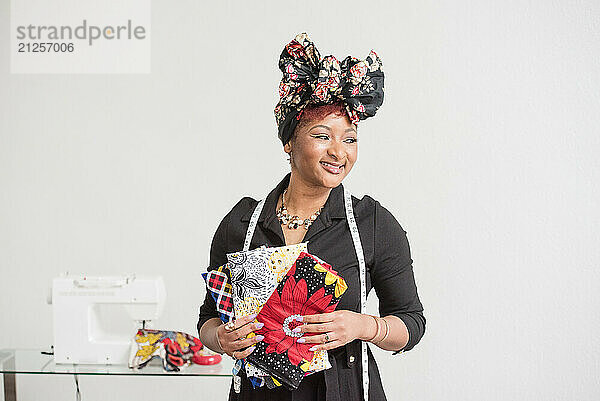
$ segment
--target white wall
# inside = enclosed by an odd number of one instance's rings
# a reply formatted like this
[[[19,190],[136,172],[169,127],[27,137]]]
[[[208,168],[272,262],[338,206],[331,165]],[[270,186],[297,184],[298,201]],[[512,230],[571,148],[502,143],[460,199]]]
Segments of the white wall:
[[[276,66],[282,47],[298,33],[306,30],[324,55],[365,57],[372,47],[382,57],[386,76],[386,99],[378,115],[360,126],[360,158],[346,184],[356,194],[369,193],[394,213],[409,235],[419,293],[425,308],[427,331],[419,346],[399,357],[377,352],[388,399],[433,401],[596,400],[600,397],[599,343],[599,196],[600,4],[596,1],[497,1],[305,2],[289,6],[279,2],[242,2],[152,1],[152,73],[148,75],[10,75],[8,62],[9,0],[0,2],[0,274],[0,347],[44,348],[52,344],[51,307],[44,302],[51,278],[66,270],[99,273],[135,272],[164,275],[169,294],[165,315],[156,326],[194,332],[198,308],[204,296],[201,274],[207,264],[210,241],[220,219],[242,195],[264,196],[286,172],[286,161],[276,136],[273,112],[280,73]],[[83,377],[79,380],[84,400],[225,399],[227,379]],[[17,376],[20,400],[64,400],[75,396],[72,377]]]

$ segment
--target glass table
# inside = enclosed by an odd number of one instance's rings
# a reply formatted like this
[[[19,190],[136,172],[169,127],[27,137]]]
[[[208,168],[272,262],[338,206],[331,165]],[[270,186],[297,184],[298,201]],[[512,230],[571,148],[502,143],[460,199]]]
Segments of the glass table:
[[[126,365],[55,364],[53,355],[40,349],[0,349],[0,372],[3,376],[4,388],[4,401],[16,401],[16,389],[15,374],[38,374],[87,375],[111,375],[144,376],[189,376],[230,377],[234,361],[225,355],[219,364],[202,366],[193,364],[178,372],[167,372],[163,370],[161,361],[157,358],[153,360],[143,368],[138,370],[130,368]]]

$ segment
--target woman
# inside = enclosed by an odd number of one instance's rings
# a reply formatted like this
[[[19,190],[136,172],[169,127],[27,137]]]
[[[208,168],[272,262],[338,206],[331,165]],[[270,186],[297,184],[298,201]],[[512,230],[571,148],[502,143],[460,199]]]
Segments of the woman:
[[[275,111],[284,150],[289,156],[291,172],[268,194],[257,213],[258,219],[254,229],[250,221],[259,204],[257,200],[247,197],[240,200],[221,222],[212,241],[209,270],[227,263],[226,253],[240,251],[248,233],[252,239],[250,250],[262,245],[279,246],[308,242],[309,251],[333,266],[349,286],[334,312],[303,317],[299,342],[314,345],[311,350],[328,350],[332,368],[305,377],[297,390],[253,388],[242,372],[241,389],[231,388],[229,400],[364,400],[384,400],[385,396],[377,367],[370,350],[363,350],[363,343],[369,342],[385,350],[401,352],[410,350],[419,342],[425,331],[425,320],[415,284],[409,247],[405,232],[392,215],[374,199],[368,196],[358,199],[345,192],[342,182],[357,161],[357,122],[374,115],[383,100],[383,74],[379,58],[373,51],[364,61],[348,56],[341,64],[332,56],[321,58],[313,43],[304,32],[284,47],[279,64],[284,76],[280,85],[280,100]],[[211,349],[238,359],[246,358],[254,349],[253,345],[266,339],[260,336],[244,339],[246,335],[263,327],[251,317],[237,319],[232,327],[220,323],[213,298],[208,294],[201,308],[198,325],[200,340]],[[381,318],[364,314],[364,297],[361,293],[361,284],[367,292],[374,288],[380,301],[379,308]],[[363,354],[369,363],[363,363]]]

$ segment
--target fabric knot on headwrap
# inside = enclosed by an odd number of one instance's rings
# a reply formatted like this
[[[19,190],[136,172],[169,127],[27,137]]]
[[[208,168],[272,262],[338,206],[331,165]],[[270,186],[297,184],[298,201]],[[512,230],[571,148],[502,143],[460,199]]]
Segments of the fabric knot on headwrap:
[[[289,141],[305,108],[310,104],[323,105],[343,101],[350,121],[356,125],[359,121],[374,116],[383,102],[384,92],[384,74],[382,70],[382,63],[377,54],[372,50],[364,61],[348,55],[341,63],[332,55],[321,58],[320,54],[306,33],[301,33],[285,46],[280,56],[279,67],[283,74],[279,87],[280,99],[274,110],[278,128],[278,136],[284,145]]]

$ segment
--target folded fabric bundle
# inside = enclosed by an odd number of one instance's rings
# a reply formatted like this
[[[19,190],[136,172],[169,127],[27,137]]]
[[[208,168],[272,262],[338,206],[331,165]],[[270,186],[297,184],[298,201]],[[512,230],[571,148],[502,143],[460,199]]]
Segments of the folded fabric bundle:
[[[247,357],[248,361],[266,372],[290,389],[296,389],[305,375],[330,367],[326,351],[316,352],[308,350],[315,344],[306,344],[296,342],[303,335],[292,330],[302,323],[298,320],[301,316],[331,312],[334,311],[347,288],[345,281],[326,263],[315,256],[302,252],[259,312],[257,320],[265,325],[254,333],[265,336],[263,341],[257,343],[255,351]],[[325,358],[320,366],[315,366],[315,358],[319,355]]]
[[[283,385],[294,390],[305,376],[331,367],[326,351],[311,352],[307,350],[313,345],[297,343],[298,334],[291,331],[299,323],[295,319],[299,316],[333,311],[347,287],[345,281],[326,263],[317,257],[308,253],[306,242],[294,245],[279,247],[262,247],[252,250],[227,254],[228,263],[203,275],[209,292],[215,300],[220,318],[223,322],[257,313],[256,321],[265,323],[263,328],[249,335],[264,335],[265,339],[257,344],[256,350],[245,360],[237,360],[233,371],[234,375],[243,368],[254,387],[266,385],[271,388]]]
[[[279,247],[269,247],[263,246],[252,250],[227,254],[229,272],[231,277],[232,293],[235,317],[239,318],[258,313],[274,291],[277,285],[285,275],[299,255],[307,250],[307,242],[294,245]],[[268,373],[247,362],[244,367],[247,377],[261,378],[261,384],[270,377]],[[274,383],[271,379],[268,383]],[[250,336],[256,335],[253,332]]]
[[[140,369],[144,367],[154,358],[161,358],[164,371],[179,371],[193,363],[203,365],[211,365],[221,362],[221,356],[205,349],[199,339],[187,333],[175,331],[144,329],[138,329],[130,349],[129,368]]]

